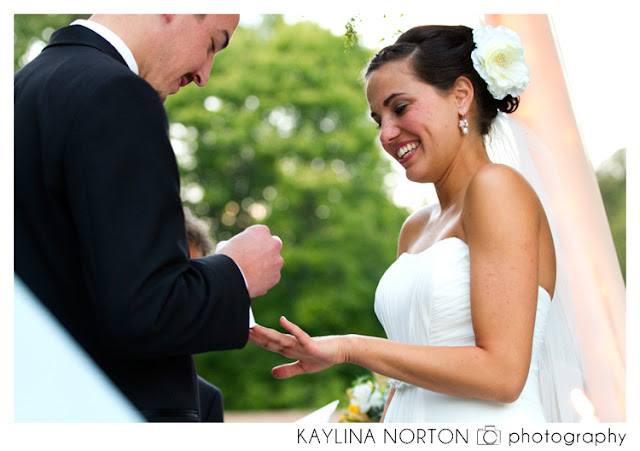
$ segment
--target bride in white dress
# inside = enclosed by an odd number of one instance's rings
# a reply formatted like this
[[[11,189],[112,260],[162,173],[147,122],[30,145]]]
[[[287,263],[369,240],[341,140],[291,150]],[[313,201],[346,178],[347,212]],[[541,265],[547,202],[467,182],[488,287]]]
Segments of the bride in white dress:
[[[296,325],[281,317],[281,324],[291,335],[258,326],[250,331],[251,342],[298,361],[274,368],[273,375],[280,378],[319,371],[335,364],[350,362],[392,378],[392,387],[382,421],[391,422],[547,422],[541,400],[538,374],[547,320],[556,283],[556,256],[551,228],[536,192],[520,173],[507,166],[491,162],[484,142],[499,111],[511,114],[516,108],[529,76],[517,34],[504,28],[484,27],[474,31],[466,27],[427,26],[411,29],[373,58],[365,73],[366,93],[373,120],[379,124],[382,147],[403,166],[410,181],[434,184],[440,202],[420,209],[406,220],[399,235],[398,258],[382,277],[376,293],[375,310],[389,339],[351,335],[311,338]]]

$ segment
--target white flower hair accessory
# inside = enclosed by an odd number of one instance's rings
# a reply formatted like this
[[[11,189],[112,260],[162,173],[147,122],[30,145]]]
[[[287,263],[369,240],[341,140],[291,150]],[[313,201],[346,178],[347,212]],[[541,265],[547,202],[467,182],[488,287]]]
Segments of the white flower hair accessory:
[[[473,40],[476,46],[471,55],[474,68],[487,83],[489,91],[496,100],[503,100],[508,94],[514,98],[523,93],[529,83],[530,77],[529,70],[524,61],[524,51],[518,34],[512,30],[502,26],[495,28],[490,25],[473,30]]]

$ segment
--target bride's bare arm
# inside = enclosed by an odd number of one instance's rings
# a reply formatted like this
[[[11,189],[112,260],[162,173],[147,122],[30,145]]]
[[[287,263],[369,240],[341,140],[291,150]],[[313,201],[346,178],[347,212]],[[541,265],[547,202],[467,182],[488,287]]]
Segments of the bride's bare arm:
[[[273,368],[272,373],[274,377],[282,379],[302,374],[321,371],[335,364],[346,363],[354,363],[370,370],[408,383],[435,391],[459,396],[509,402],[517,397],[505,382],[505,374],[497,370],[495,363],[491,361],[490,354],[478,347],[440,347],[406,344],[375,337],[352,335],[321,337],[310,337],[303,332],[295,332],[291,329],[299,327],[283,318],[280,324],[286,329],[293,332],[290,336],[271,329],[258,326],[252,328],[249,337],[250,341],[266,349],[296,361]]]
[[[507,402],[517,399],[526,381],[529,368],[538,289],[538,274],[539,204],[530,187],[515,173],[503,167],[492,166],[477,175],[468,187],[463,214],[463,226],[470,251],[471,275],[471,312],[476,341],[475,346],[447,347],[404,344],[380,338],[353,335],[311,338],[298,327],[285,320],[280,323],[293,334],[286,335],[263,328],[257,329],[250,338],[254,343],[298,361],[275,368],[272,373],[277,377],[289,377],[302,373],[319,371],[337,363],[350,362],[386,376],[434,391],[457,396]]]

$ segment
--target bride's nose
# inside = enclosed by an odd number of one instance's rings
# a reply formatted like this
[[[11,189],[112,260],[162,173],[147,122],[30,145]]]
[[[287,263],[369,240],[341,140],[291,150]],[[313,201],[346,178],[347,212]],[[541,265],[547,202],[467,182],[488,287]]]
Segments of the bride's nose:
[[[382,144],[388,144],[395,140],[400,134],[400,129],[394,121],[391,120],[381,121],[380,130],[380,140]]]

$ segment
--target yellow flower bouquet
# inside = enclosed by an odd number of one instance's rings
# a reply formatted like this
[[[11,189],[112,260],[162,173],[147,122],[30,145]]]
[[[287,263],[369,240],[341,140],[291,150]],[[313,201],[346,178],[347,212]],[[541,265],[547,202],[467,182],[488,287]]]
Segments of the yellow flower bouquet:
[[[371,373],[357,378],[346,392],[349,399],[349,405],[345,414],[341,417],[340,422],[379,422],[384,409],[389,391],[389,385],[388,378],[375,373]]]

